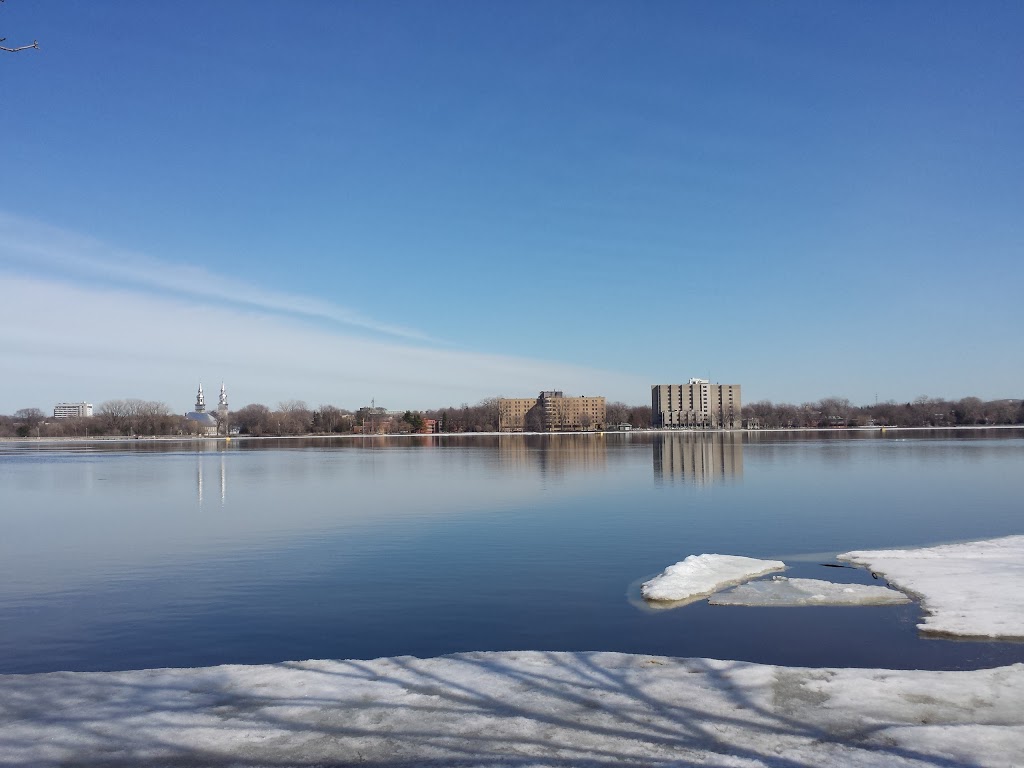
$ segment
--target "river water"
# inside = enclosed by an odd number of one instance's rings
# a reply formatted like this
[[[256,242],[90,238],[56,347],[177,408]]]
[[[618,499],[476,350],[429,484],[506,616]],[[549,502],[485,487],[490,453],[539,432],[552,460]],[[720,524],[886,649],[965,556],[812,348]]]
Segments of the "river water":
[[[1024,661],[1024,644],[959,642],[918,637],[919,605],[855,608],[746,608],[697,605],[653,611],[639,599],[639,583],[689,554],[722,553],[785,560],[789,575],[879,584],[864,570],[824,567],[846,550],[914,546],[1024,533],[1024,431],[967,430],[954,432],[551,435],[203,441],[11,442],[0,445],[0,673],[259,663],[315,658],[369,658],[394,655],[432,656],[470,650],[605,650],[815,666],[966,668]]]

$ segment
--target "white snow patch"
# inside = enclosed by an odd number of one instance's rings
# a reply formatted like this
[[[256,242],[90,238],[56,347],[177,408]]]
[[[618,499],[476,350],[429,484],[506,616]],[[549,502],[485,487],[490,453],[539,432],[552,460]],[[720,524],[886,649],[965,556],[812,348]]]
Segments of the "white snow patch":
[[[989,540],[916,549],[863,551],[853,551],[840,555],[839,559],[860,564],[884,575],[895,586],[919,595],[927,614],[919,629],[924,632],[972,637],[1024,638],[1024,535]]]
[[[401,657],[364,661],[308,661],[273,665],[99,673],[62,673],[0,676],[0,765],[48,768],[63,765],[163,766],[167,765],[270,766],[349,765],[561,766],[573,765],[850,766],[1016,766],[1024,752],[1024,665],[965,672],[789,668],[738,662],[603,653],[504,652],[467,654],[427,660]]]
[[[785,569],[785,564],[780,561],[758,559],[740,556],[713,554],[691,555],[664,570],[662,574],[644,583],[641,587],[641,594],[648,601],[691,602],[710,595],[724,588],[771,572]]]
[[[792,607],[797,606],[857,606],[901,604],[911,602],[903,593],[886,587],[855,584],[844,584],[814,579],[775,576],[771,579],[748,583],[714,595],[708,600],[711,605]]]

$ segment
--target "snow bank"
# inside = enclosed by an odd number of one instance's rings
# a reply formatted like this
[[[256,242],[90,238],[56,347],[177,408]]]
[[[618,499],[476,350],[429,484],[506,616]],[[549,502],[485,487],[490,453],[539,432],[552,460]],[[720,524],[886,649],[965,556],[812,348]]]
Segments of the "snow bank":
[[[710,595],[724,588],[771,572],[786,569],[782,561],[762,560],[739,556],[712,554],[690,555],[689,557],[665,569],[662,574],[644,583],[641,587],[641,595],[648,601],[663,601],[690,602]]]
[[[971,637],[993,637],[1024,640],[1024,536],[1010,536],[997,539],[908,550],[851,551],[838,557],[883,574],[895,586],[920,596],[927,615],[918,628],[924,632]]]
[[[903,604],[911,601],[899,591],[884,587],[855,584],[843,584],[814,579],[794,578],[776,576],[772,579],[744,584],[712,596],[708,602],[713,605],[793,607],[798,606],[854,606]]]
[[[603,653],[471,653],[427,660],[402,657],[363,661],[309,661],[274,665],[100,673],[58,673],[0,677],[0,766],[153,766],[157,765],[248,766],[372,765],[479,766],[764,766],[1005,766],[1018,764],[1024,752],[1024,665],[965,672],[800,669],[733,662]]]

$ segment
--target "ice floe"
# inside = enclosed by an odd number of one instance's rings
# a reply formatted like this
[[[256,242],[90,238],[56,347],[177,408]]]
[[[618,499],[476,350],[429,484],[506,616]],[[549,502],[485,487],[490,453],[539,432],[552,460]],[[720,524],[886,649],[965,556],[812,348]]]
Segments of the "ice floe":
[[[1024,639],[1024,536],[1019,536],[917,549],[853,551],[840,555],[839,559],[863,565],[882,574],[895,586],[920,596],[927,615],[918,628],[924,632],[961,636]]]
[[[726,587],[746,581],[768,573],[785,569],[785,563],[775,560],[764,560],[740,556],[715,554],[690,555],[689,557],[668,567],[658,576],[641,585],[641,596],[650,601],[691,602],[710,595]]]
[[[1024,665],[958,672],[790,668],[749,663],[606,653],[503,652],[466,654],[425,660],[401,657],[362,661],[308,661],[270,665],[96,673],[60,673],[0,676],[0,765],[7,766],[304,766],[319,765],[486,766],[731,766],[735,768],[836,765],[887,768],[1019,765],[1024,751]]]
[[[724,592],[718,593],[710,597],[708,602],[713,605],[792,607],[799,606],[859,606],[903,604],[911,601],[901,592],[886,587],[855,584],[844,584],[815,579],[775,576],[771,579],[746,583]]]

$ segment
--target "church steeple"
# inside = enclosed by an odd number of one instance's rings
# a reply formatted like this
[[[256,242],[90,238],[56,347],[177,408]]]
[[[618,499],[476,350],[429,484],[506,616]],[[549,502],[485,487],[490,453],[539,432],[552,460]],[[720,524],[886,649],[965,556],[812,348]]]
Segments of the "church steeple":
[[[203,391],[201,382],[200,381],[198,389],[195,407],[195,412],[199,413],[203,413],[205,410],[205,403]]]
[[[218,410],[228,411],[228,405],[226,392],[226,388],[224,382],[222,382],[219,397]]]

